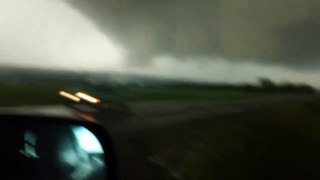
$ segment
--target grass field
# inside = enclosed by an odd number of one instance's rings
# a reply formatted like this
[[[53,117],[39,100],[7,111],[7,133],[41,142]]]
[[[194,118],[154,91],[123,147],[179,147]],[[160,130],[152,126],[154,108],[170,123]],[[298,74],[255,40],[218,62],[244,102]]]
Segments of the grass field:
[[[62,98],[59,97],[58,92],[68,86],[61,84],[51,84],[47,83],[45,84],[1,84],[0,87],[0,106],[10,106],[33,105],[38,105],[57,104],[61,104],[64,102]]]
[[[267,97],[271,94],[263,93],[249,93],[241,91],[232,90],[228,91],[216,90],[190,89],[174,88],[167,89],[165,88],[144,88],[129,88],[124,90],[120,88],[119,92],[124,92],[125,96],[118,95],[118,97],[114,97],[116,102],[117,98],[121,101],[181,101],[185,100],[202,101],[218,103],[228,103],[237,102],[250,99],[260,99],[264,97]],[[30,84],[24,83],[15,84],[9,83],[2,83],[0,86],[0,106],[9,106],[32,105],[40,105],[61,104],[65,101],[57,95],[60,90],[65,90],[73,86],[71,85],[60,83],[33,83],[35,84],[29,83]],[[106,96],[108,99],[108,92],[106,92]],[[90,88],[86,88],[82,87],[85,90]]]
[[[201,101],[222,102],[234,102],[251,99],[258,99],[272,94],[268,93],[251,93],[238,90],[210,90],[191,88],[192,89],[180,88],[135,88],[130,90],[134,100],[143,101],[157,101],[162,100],[166,101],[175,100],[190,100]]]

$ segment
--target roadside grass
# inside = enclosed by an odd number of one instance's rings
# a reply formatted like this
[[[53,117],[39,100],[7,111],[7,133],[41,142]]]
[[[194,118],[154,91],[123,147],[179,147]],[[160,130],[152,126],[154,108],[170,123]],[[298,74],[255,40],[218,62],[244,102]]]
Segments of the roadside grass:
[[[0,106],[13,106],[36,105],[42,105],[57,104],[61,104],[64,102],[62,98],[59,97],[58,92],[68,86],[61,84],[52,83],[52,84],[48,83],[34,84],[26,84],[22,83],[16,84],[11,84],[7,83],[9,84],[0,84]]]
[[[173,88],[128,88],[123,94],[127,94],[125,98],[116,96],[107,91],[101,90],[102,95],[104,92],[107,99],[114,98],[114,101],[118,100],[123,102],[134,101],[190,101],[201,101],[213,103],[229,103],[240,102],[246,100],[262,99],[263,98],[269,97],[273,94],[263,93],[251,93],[233,90],[226,91],[218,90],[191,89]],[[9,106],[32,105],[42,105],[59,104],[64,103],[63,99],[58,96],[58,91],[65,89],[69,89],[71,85],[60,83],[0,83],[0,106]],[[82,89],[90,90],[90,87],[82,87]],[[119,89],[120,92],[123,89]]]
[[[251,99],[257,99],[265,97],[272,95],[271,93],[251,93],[238,90],[210,90],[190,88],[191,89],[179,88],[132,88],[129,90],[133,96],[133,100],[138,101],[158,101],[162,100],[167,101],[188,100],[216,102],[236,102]]]

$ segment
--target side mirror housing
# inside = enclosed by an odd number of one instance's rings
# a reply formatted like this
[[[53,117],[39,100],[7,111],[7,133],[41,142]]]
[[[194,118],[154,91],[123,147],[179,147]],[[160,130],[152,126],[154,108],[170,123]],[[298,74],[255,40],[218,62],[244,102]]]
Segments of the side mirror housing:
[[[36,116],[10,115],[0,115],[0,141],[1,145],[0,152],[0,179],[6,180],[13,179],[31,179],[35,180],[39,179],[56,180],[64,179],[90,180],[111,180],[116,179],[116,163],[114,151],[110,136],[106,130],[100,125],[92,122],[82,121],[74,119]]]

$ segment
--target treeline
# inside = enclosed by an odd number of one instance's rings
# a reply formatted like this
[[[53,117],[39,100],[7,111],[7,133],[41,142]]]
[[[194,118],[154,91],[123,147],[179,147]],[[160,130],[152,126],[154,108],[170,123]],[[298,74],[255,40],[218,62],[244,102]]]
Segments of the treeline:
[[[303,83],[296,83],[290,82],[280,83],[276,83],[271,80],[267,78],[259,78],[257,84],[234,84],[222,83],[218,84],[200,83],[193,83],[189,82],[179,83],[172,83],[165,86],[168,88],[184,88],[193,89],[214,90],[237,90],[249,92],[260,92],[281,93],[295,93],[308,94],[312,94],[317,92],[317,89],[307,84]]]
[[[260,78],[259,77],[258,82],[259,80],[258,89],[260,88],[263,91],[271,92],[275,92],[294,93],[316,93],[317,91],[318,90],[308,84],[302,83],[294,83],[290,82],[280,83],[279,84],[275,83],[271,80],[267,78]],[[247,88],[245,89],[250,91],[251,88],[245,87]]]

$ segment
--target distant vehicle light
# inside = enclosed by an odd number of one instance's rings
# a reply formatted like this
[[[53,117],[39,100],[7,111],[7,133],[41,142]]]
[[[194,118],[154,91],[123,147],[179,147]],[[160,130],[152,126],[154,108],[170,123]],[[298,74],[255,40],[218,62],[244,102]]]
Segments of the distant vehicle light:
[[[82,99],[91,103],[95,103],[96,104],[101,102],[101,100],[87,94],[81,92],[77,92],[79,93],[76,93],[76,96]]]
[[[76,102],[80,102],[81,99],[80,98],[68,93],[64,91],[60,91],[59,94],[64,97],[68,99]]]
[[[96,122],[98,121],[94,118],[95,117],[91,115],[86,113],[78,112],[77,111],[77,115],[87,120],[87,121]]]

